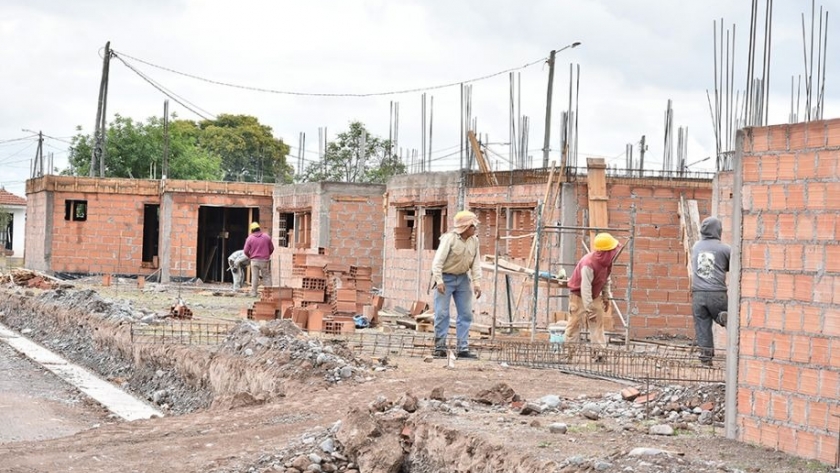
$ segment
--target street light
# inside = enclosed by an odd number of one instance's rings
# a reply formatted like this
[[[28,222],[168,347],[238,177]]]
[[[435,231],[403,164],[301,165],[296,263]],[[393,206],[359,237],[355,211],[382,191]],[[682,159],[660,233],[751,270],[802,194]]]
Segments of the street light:
[[[543,168],[547,168],[548,164],[550,140],[551,116],[554,70],[555,59],[556,53],[579,46],[582,42],[576,41],[558,50],[551,50],[548,62],[549,66],[549,72],[547,92],[546,117],[545,122],[544,142],[543,153]]]
[[[684,166],[684,170],[685,168],[686,170],[690,167],[703,162],[707,161],[711,159],[711,157],[707,157],[705,158],[700,160],[693,163],[688,164]]]

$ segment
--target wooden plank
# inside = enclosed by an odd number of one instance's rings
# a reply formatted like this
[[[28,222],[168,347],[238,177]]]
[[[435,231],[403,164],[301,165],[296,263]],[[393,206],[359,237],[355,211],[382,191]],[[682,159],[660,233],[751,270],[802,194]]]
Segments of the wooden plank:
[[[473,131],[468,131],[468,138],[475,154],[479,169],[486,177],[489,185],[498,186],[495,174],[494,175],[480,148],[479,144]]]
[[[698,205],[696,200],[686,200],[682,194],[680,198],[679,211],[683,243],[687,266],[687,271],[690,277],[692,276],[691,263],[691,252],[694,245],[700,238],[700,231],[699,212]]]
[[[589,227],[609,228],[608,211],[608,202],[606,186],[606,164],[604,158],[587,158],[587,185],[588,191]],[[590,233],[590,243],[594,244],[594,237],[597,232],[594,231]]]

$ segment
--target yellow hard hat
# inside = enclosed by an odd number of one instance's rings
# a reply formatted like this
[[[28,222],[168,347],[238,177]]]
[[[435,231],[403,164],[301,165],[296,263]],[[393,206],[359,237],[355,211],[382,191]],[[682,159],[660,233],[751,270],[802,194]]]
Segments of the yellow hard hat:
[[[257,222],[252,222],[249,227],[251,231],[253,231],[259,229],[260,229],[260,224]]]
[[[610,251],[616,248],[619,244],[618,240],[608,233],[600,233],[595,236],[593,246],[595,251]]]

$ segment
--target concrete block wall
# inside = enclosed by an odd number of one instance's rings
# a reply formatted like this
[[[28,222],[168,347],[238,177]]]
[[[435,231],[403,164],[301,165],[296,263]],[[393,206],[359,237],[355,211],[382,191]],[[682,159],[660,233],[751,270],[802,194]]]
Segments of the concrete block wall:
[[[741,167],[743,177],[742,210],[740,329],[740,351],[738,381],[738,427],[741,440],[833,464],[838,447],[837,433],[840,426],[840,390],[840,209],[840,119],[746,130]]]
[[[384,201],[385,185],[324,182],[275,186],[273,217],[283,213],[311,212],[311,248],[277,247],[273,260],[273,279],[287,285],[291,279],[292,255],[296,253],[318,253],[320,248],[337,263],[371,267],[373,285],[378,288],[382,283],[383,249],[385,218]],[[277,218],[274,218],[273,235],[278,235]]]
[[[25,267],[40,271],[48,271],[51,252],[48,234],[46,230],[51,224],[51,218],[52,194],[47,192],[39,192],[28,194],[26,212],[26,241],[25,246],[27,250],[24,256],[24,263]]]
[[[386,187],[388,193],[385,225],[383,281],[384,294],[386,307],[391,308],[398,306],[409,309],[414,301],[423,300],[432,305],[433,295],[427,291],[430,278],[434,250],[421,248],[413,249],[396,249],[394,241],[394,229],[398,224],[398,209],[405,208],[413,209],[418,205],[444,206],[447,211],[447,227],[457,211],[458,182],[460,174],[456,171],[397,176],[391,179]]]

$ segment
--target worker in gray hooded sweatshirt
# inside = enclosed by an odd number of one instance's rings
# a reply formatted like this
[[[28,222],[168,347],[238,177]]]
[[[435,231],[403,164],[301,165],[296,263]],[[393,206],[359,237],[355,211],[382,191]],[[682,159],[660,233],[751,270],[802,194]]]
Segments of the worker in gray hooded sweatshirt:
[[[696,339],[696,343],[700,349],[700,360],[704,365],[711,366],[714,353],[714,343],[711,323],[715,322],[722,326],[726,326],[728,301],[727,295],[726,274],[729,270],[730,254],[731,250],[729,245],[724,244],[720,241],[722,230],[721,221],[715,217],[708,217],[701,224],[701,240],[695,243],[691,253],[692,283],[692,305]]]

